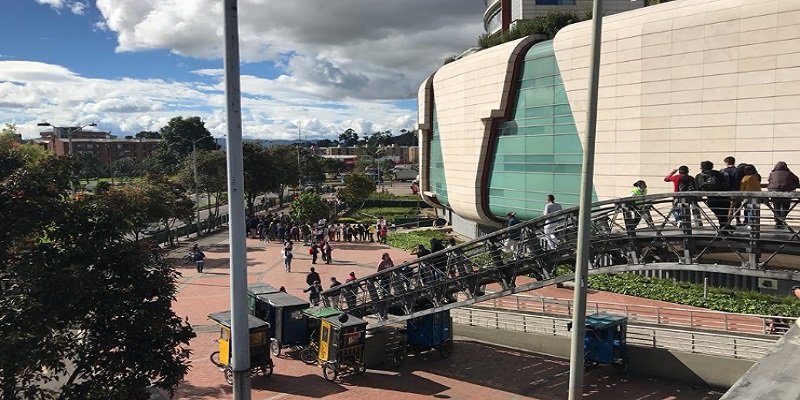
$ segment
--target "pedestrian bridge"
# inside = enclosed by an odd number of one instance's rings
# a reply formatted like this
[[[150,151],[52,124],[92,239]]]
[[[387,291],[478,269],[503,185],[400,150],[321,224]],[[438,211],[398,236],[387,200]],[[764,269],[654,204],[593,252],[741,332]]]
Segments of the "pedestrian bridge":
[[[702,271],[787,280],[800,280],[800,210],[795,210],[800,199],[800,193],[750,192],[686,192],[660,194],[598,202],[592,205],[589,274],[644,271]],[[375,315],[378,319],[370,328],[448,309],[465,306],[574,279],[569,270],[574,270],[579,214],[577,207],[525,222],[362,278],[322,293],[323,303],[358,316]],[[728,215],[740,217],[741,227],[727,226]],[[484,292],[485,285],[495,283],[501,285],[501,290],[493,293]],[[524,280],[516,281],[519,276],[533,277],[535,281]]]

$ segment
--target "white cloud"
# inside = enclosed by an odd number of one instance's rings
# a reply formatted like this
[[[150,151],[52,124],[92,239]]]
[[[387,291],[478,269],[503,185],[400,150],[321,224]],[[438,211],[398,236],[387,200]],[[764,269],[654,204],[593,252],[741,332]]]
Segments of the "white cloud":
[[[130,135],[142,130],[157,130],[171,118],[178,115],[200,115],[214,135],[220,136],[226,133],[225,106],[222,79],[218,71],[209,70],[205,73],[218,81],[211,84],[196,82],[175,82],[156,79],[101,79],[84,77],[60,66],[30,61],[0,61],[0,123],[17,123],[26,138],[38,136],[37,122],[47,121],[57,125],[84,124],[97,121],[100,129],[108,129],[119,135]],[[311,138],[333,137],[350,127],[360,132],[391,129],[396,132],[414,127],[415,117],[413,112],[396,106],[387,101],[367,101],[355,100],[345,103],[327,102],[284,87],[267,79],[246,75],[242,77],[243,101],[243,126],[245,136],[272,139],[296,139],[298,122],[304,136]]]
[[[65,8],[69,9],[70,12],[76,15],[84,15],[87,8],[88,8],[88,4],[86,1],[68,0],[35,0],[37,3],[50,6],[54,10],[58,12]]]
[[[241,53],[243,62],[270,61],[284,63],[287,75],[281,79],[281,83],[300,87],[303,92],[325,98],[395,99],[412,97],[419,83],[440,65],[445,56],[457,53],[474,44],[476,38],[482,31],[481,17],[484,6],[480,0],[397,0],[387,1],[365,0],[318,0],[288,1],[242,0],[239,6]],[[217,0],[96,0],[104,26],[116,33],[119,52],[165,49],[181,55],[202,58],[220,58],[222,53],[222,2]]]

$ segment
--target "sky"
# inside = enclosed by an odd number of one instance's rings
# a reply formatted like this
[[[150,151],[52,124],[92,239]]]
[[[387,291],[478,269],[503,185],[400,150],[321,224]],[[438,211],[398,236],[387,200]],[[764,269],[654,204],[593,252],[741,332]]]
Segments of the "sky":
[[[36,137],[41,129],[35,124],[45,121],[58,126],[77,126],[96,122],[99,128],[121,137],[145,130],[157,130],[174,116],[200,116],[215,137],[226,133],[223,69],[222,0],[0,0],[0,116],[0,124],[15,123],[26,138]],[[443,64],[444,58],[470,48],[482,32],[483,0],[239,0],[243,136],[273,140],[297,138],[298,127],[307,139],[334,138],[349,127],[361,133],[417,128],[416,93],[421,82]]]

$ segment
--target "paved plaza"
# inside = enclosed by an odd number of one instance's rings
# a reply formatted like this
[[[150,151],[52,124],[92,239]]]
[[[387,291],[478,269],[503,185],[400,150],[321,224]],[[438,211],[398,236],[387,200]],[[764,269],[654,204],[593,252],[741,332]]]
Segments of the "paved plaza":
[[[417,358],[410,358],[398,371],[369,369],[364,375],[346,377],[334,383],[326,381],[318,367],[306,365],[290,355],[274,358],[275,368],[272,377],[257,377],[253,379],[253,399],[327,398],[332,399],[402,399],[425,398],[456,399],[565,399],[569,370],[567,361],[456,337],[453,355],[447,359],[441,359],[436,352]],[[201,239],[199,243],[207,256],[204,274],[197,273],[192,265],[178,265],[181,274],[179,292],[174,308],[179,316],[186,316],[198,334],[192,342],[191,370],[175,395],[176,399],[232,399],[231,388],[225,381],[222,372],[209,361],[208,356],[217,349],[218,330],[206,316],[210,313],[229,309],[229,281],[227,233]],[[624,376],[609,368],[598,368],[587,373],[585,397],[592,399],[717,399],[722,394],[677,383],[654,380],[632,374]],[[295,257],[291,273],[284,272],[279,243],[266,243],[248,238],[248,279],[249,283],[264,282],[276,287],[285,286],[289,293],[304,298],[305,278],[311,266],[306,246],[295,246]],[[315,265],[326,286],[331,275],[343,282],[351,270],[360,278],[374,271],[383,252],[388,252],[397,265],[414,257],[405,251],[373,243],[334,243],[333,265]],[[571,289],[547,288],[542,296],[569,297]],[[180,250],[172,253],[173,257],[183,254]],[[593,297],[610,295],[595,292]],[[623,300],[613,294],[615,302]]]

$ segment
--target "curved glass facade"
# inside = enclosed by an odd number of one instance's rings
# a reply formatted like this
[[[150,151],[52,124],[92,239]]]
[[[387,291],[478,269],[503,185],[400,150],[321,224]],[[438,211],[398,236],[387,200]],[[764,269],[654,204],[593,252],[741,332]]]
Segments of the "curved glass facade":
[[[432,120],[431,139],[429,147],[430,160],[429,171],[429,179],[430,191],[436,193],[438,201],[444,205],[448,205],[447,190],[447,186],[445,176],[440,134],[437,119],[436,107],[434,103],[431,110]]]
[[[530,219],[541,215],[546,203],[546,195],[554,194],[557,202],[566,207],[577,205],[579,201],[582,148],[555,57],[552,41],[537,43],[528,50],[520,76],[512,118],[497,127],[494,160],[490,167],[488,199],[490,213],[501,217],[512,211],[517,213],[519,218]]]

